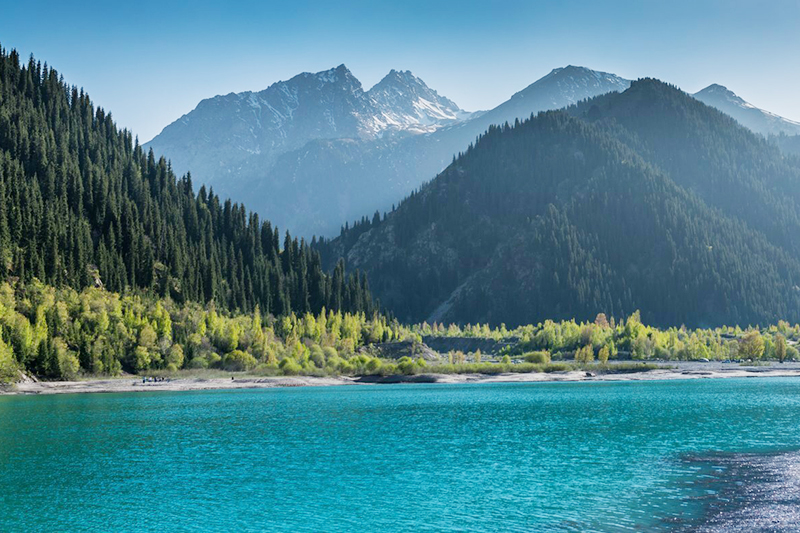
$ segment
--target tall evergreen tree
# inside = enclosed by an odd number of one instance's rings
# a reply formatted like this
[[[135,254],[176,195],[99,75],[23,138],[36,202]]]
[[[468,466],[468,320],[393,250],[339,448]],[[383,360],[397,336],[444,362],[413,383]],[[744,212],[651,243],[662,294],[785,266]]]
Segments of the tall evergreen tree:
[[[68,87],[56,71],[32,59],[21,65],[17,52],[0,49],[0,267],[4,273],[26,281],[35,278],[52,285],[69,285],[78,289],[95,283],[113,291],[136,289],[150,290],[177,300],[214,301],[223,308],[250,311],[259,306],[263,313],[318,312],[324,307],[333,308],[318,252],[298,242],[287,233],[283,248],[279,246],[278,230],[238,204],[220,198],[204,187],[195,195],[190,174],[177,178],[166,160],[149,151],[145,153],[129,131],[117,129],[110,113],[94,107],[88,95],[76,87]],[[356,301],[344,311],[372,313],[375,309],[369,297]]]

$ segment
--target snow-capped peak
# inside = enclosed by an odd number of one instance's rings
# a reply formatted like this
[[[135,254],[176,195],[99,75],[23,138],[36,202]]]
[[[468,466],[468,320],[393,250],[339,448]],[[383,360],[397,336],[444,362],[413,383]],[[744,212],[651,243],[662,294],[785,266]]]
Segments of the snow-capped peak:
[[[746,127],[757,133],[767,136],[781,134],[796,135],[800,134],[800,123],[759,108],[748,102],[724,86],[717,84],[713,84],[693,95],[696,99],[729,115]]]
[[[733,104],[743,108],[751,108],[756,109],[756,107],[746,101],[724,86],[717,84],[712,84],[707,87],[696,94],[695,97],[708,96],[715,98],[722,98]]]
[[[467,119],[471,114],[463,111],[453,102],[429,87],[419,78],[415,76],[409,71],[399,71],[392,69],[383,79],[367,92],[388,128],[408,130],[414,132],[423,132],[432,131],[444,125]]]
[[[554,69],[548,74],[521,91],[512,96],[512,98],[524,98],[530,93],[540,94],[544,91],[552,93],[553,107],[556,108],[565,105],[561,102],[575,102],[587,97],[613,91],[624,91],[630,86],[631,82],[614,74],[594,70],[579,66],[570,65]]]
[[[335,84],[340,83],[348,85],[357,86],[360,90],[361,86],[361,83],[343,63],[337,67],[324,71],[318,72],[314,74],[310,74],[304,73],[304,76],[311,76],[320,82],[320,84]]]

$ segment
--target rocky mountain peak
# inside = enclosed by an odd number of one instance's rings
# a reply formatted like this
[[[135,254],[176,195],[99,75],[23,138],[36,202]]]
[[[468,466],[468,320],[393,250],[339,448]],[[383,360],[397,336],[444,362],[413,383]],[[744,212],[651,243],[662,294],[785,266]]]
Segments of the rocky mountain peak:
[[[367,93],[373,101],[381,116],[389,128],[417,131],[432,131],[442,126],[468,118],[469,114],[460,109],[453,101],[439,94],[409,70],[403,71],[393,69]]]

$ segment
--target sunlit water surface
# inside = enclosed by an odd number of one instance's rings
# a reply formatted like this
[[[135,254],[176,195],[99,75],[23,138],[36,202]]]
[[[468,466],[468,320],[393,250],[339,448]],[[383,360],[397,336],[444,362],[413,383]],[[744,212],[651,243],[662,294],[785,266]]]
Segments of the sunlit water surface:
[[[777,378],[643,382],[355,386],[234,391],[0,397],[0,531],[526,531],[649,531],[706,528],[713,531],[730,529],[731,525],[778,530],[792,523],[790,513],[797,507],[796,450],[800,448],[800,380]]]

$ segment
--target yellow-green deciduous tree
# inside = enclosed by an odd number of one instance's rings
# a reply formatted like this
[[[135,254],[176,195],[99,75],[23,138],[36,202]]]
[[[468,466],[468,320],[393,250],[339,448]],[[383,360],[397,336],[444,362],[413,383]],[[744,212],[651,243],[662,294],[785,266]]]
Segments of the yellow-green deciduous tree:
[[[781,364],[785,361],[787,352],[787,345],[785,337],[781,334],[777,334],[775,338],[775,354]]]
[[[599,363],[603,365],[607,364],[609,358],[610,352],[608,345],[603,345],[599,351],[598,355],[598,359]]]
[[[759,332],[754,330],[744,335],[740,342],[739,353],[745,359],[759,360],[764,353],[765,345],[764,340]]]

